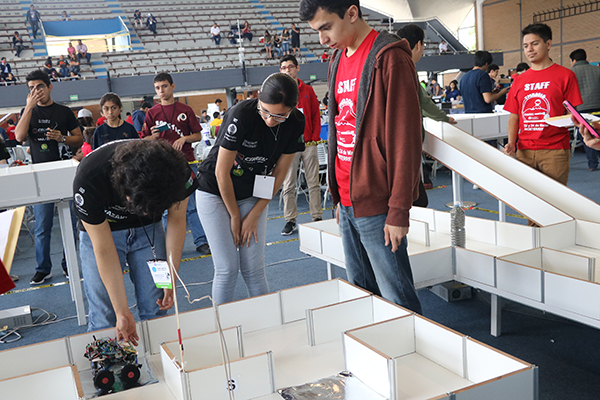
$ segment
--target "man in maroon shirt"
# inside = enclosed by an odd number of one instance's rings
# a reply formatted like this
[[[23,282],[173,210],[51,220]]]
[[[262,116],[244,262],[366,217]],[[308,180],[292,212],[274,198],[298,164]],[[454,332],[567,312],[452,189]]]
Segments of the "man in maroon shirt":
[[[312,87],[299,80],[297,76],[300,69],[296,58],[292,55],[286,55],[280,59],[280,71],[292,77],[298,85],[299,94],[297,108],[304,114],[306,122],[304,132],[305,150],[296,154],[284,181],[282,194],[284,205],[284,215],[286,222],[281,234],[286,236],[292,234],[296,229],[297,208],[296,197],[296,184],[299,161],[302,159],[305,176],[308,185],[310,213],[313,221],[322,220],[322,208],[320,200],[319,162],[316,142],[320,141],[320,113],[318,100]]]
[[[192,108],[175,100],[173,93],[175,88],[172,78],[168,73],[159,73],[154,78],[154,89],[159,97],[160,103],[149,109],[146,115],[143,128],[142,138],[146,140],[166,140],[176,149],[183,152],[188,162],[196,161],[191,143],[202,140],[201,127]],[[203,254],[211,254],[204,230],[197,214],[195,196],[190,196],[187,211],[187,217],[197,251]],[[190,164],[194,174],[197,174],[197,164]],[[166,223],[164,217],[162,222]]]

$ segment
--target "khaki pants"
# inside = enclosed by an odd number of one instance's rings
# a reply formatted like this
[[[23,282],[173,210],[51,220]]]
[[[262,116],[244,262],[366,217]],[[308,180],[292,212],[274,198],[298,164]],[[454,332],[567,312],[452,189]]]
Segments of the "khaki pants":
[[[284,180],[282,193],[284,205],[284,216],[286,221],[291,221],[296,222],[297,214],[296,189],[297,173],[300,159],[302,159],[309,193],[309,204],[311,216],[313,221],[322,218],[321,195],[319,177],[319,165],[317,147],[316,145],[306,146],[305,151],[296,153],[289,170]]]
[[[559,149],[555,150],[517,150],[517,159],[522,162],[539,171],[553,179],[565,185],[567,184],[570,167],[570,149]]]

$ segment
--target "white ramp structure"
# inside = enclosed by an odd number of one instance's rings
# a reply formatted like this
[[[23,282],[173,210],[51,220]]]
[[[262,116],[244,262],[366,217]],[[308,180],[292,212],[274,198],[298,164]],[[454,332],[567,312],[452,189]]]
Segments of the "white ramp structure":
[[[600,256],[600,205],[483,142],[479,138],[487,139],[501,136],[504,129],[497,126],[508,117],[496,114],[491,116],[462,117],[457,126],[425,119],[424,125],[427,132],[423,147],[425,152],[445,165],[453,171],[535,222],[539,228],[466,216],[466,248],[452,248],[450,234],[450,214],[445,212],[415,207],[411,209],[408,249],[416,287],[421,288],[448,281],[455,280],[483,290],[492,294],[492,335],[500,335],[500,323],[501,297],[595,327],[600,328],[600,275],[596,270]],[[300,225],[300,250],[327,261],[330,277],[332,264],[344,267],[344,254],[339,229],[333,219]]]

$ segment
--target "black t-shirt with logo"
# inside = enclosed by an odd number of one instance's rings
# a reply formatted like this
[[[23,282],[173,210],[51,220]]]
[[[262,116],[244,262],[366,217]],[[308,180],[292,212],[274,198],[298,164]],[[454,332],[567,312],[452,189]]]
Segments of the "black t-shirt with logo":
[[[111,183],[112,167],[111,160],[118,146],[126,144],[128,140],[110,142],[94,151],[85,157],[80,164],[77,170],[73,185],[75,210],[79,218],[84,222],[95,225],[108,221],[112,231],[141,227],[161,220],[162,212],[154,216],[140,216],[130,213],[125,207],[123,202]],[[186,191],[185,196],[177,201],[182,201],[194,192],[198,188],[196,177],[188,166],[189,177],[185,182]]]
[[[286,121],[272,128],[268,127],[258,112],[258,99],[253,99],[240,102],[226,113],[220,128],[215,145],[207,157],[199,166],[198,174],[199,190],[221,196],[219,190],[215,174],[215,170],[218,152],[220,147],[230,150],[238,151],[230,173],[233,183],[236,199],[240,200],[252,197],[255,177],[257,175],[270,174],[282,154],[292,154],[305,150],[303,134],[305,121],[304,115],[298,109],[294,108]]]
[[[96,128],[93,137],[93,141],[92,148],[95,149],[105,144],[115,140],[130,139],[138,139],[139,137],[138,133],[132,125],[126,122],[122,122],[124,123],[118,127],[110,127],[107,122]]]
[[[71,110],[67,107],[53,102],[50,106],[43,107],[38,105],[33,108],[28,131],[28,136],[30,144],[32,163],[39,163],[61,160],[61,149],[68,146],[51,139],[46,139],[46,133],[48,129],[55,129],[61,131],[62,135],[66,136],[68,132],[72,131],[79,127],[79,122]]]

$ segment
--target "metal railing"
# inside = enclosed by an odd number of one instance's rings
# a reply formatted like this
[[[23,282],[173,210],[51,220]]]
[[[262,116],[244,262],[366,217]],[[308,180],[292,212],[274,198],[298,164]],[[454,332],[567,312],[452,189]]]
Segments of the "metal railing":
[[[552,20],[560,19],[572,16],[584,14],[597,11],[600,11],[600,1],[589,1],[589,2],[581,4],[580,3],[567,6],[562,6],[558,8],[545,11],[533,14],[533,23],[539,23]]]

